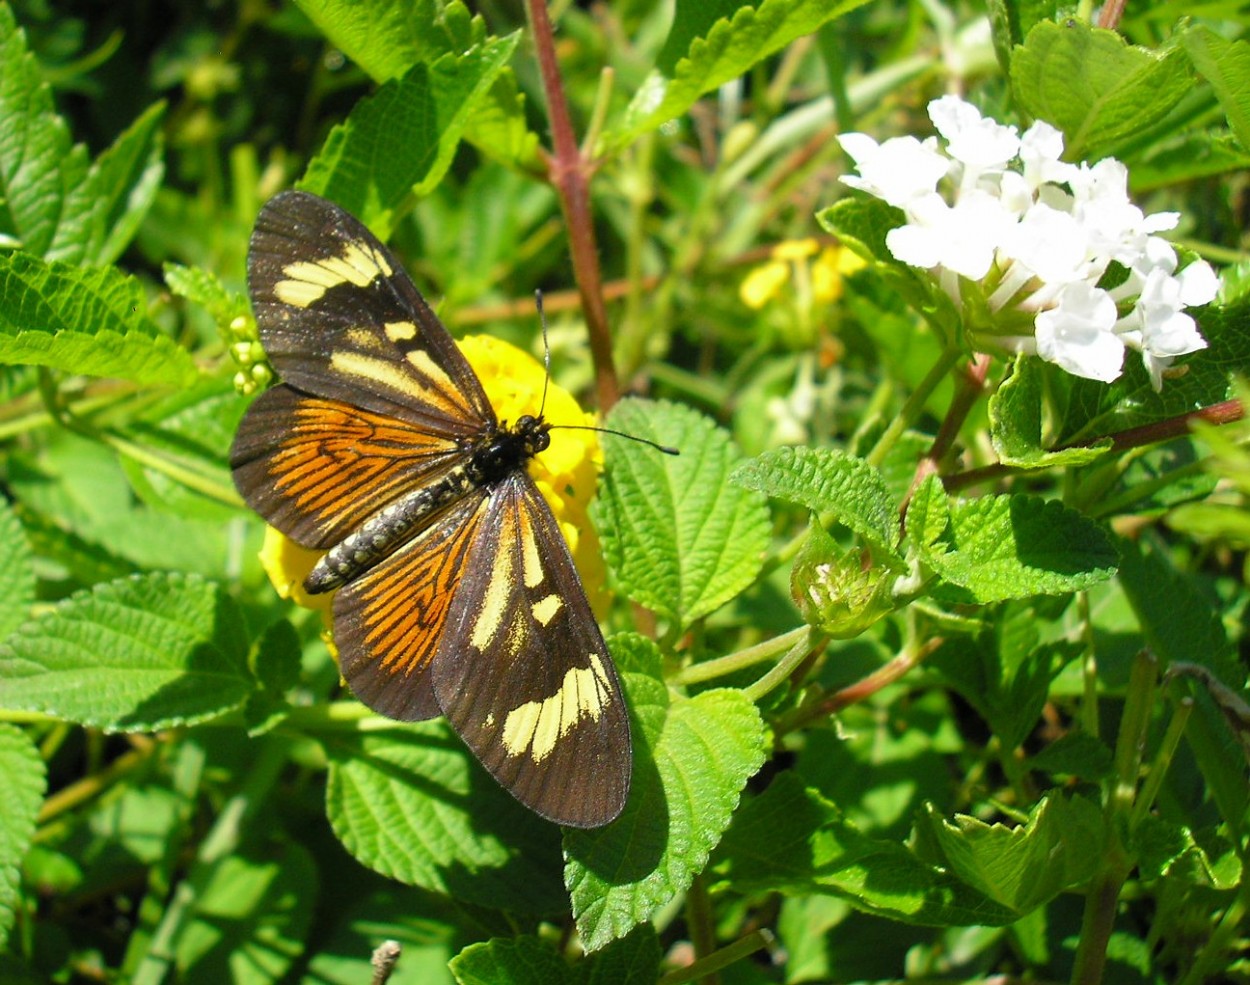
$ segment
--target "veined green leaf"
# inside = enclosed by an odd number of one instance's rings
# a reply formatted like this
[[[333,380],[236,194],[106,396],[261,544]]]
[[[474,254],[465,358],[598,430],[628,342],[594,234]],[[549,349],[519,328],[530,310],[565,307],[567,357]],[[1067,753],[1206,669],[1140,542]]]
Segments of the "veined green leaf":
[[[263,847],[253,843],[217,862],[205,886],[196,896],[189,921],[177,941],[174,958],[182,981],[231,982],[240,985],[265,985],[283,980],[292,964],[306,948],[305,938],[312,921],[317,894],[318,873],[312,854],[297,841],[288,839]]]
[[[1161,120],[1193,86],[1192,71],[1183,50],[1178,47],[1157,52],[1129,45],[1118,33],[1071,21],[1062,24],[1042,21],[1030,32],[1023,46],[1014,52],[1011,68],[1012,87],[1023,109],[1031,116],[1050,123],[1064,132],[1066,155],[1076,159],[1101,157],[1099,151]]]
[[[462,52],[485,39],[485,23],[478,17],[472,17],[464,3],[442,0],[296,0],[297,5],[332,43],[358,65],[378,84],[402,75],[417,62],[431,62],[449,51]]]
[[[402,77],[386,82],[378,92],[357,104],[346,122],[333,129],[297,186],[335,200],[385,240],[389,232],[394,210],[409,194],[423,195],[443,178],[478,99],[487,94],[510,58],[520,37],[518,32],[506,38],[490,40],[461,54],[449,53],[431,63],[417,62]]]
[[[989,410],[992,442],[1002,464],[1015,467],[1031,469],[1081,465],[1099,458],[1111,448],[1110,438],[1088,447],[1074,447],[1057,451],[1050,451],[1042,447],[1042,367],[1035,357],[1021,355],[1016,359],[1011,374],[990,397]]]
[[[470,945],[451,961],[450,967],[458,985],[562,985],[650,985],[655,982],[659,971],[660,949],[654,929],[647,925],[638,928],[625,938],[618,940],[572,967],[549,942],[530,936],[506,939],[498,938]]]
[[[656,69],[634,96],[621,123],[605,133],[603,143],[610,148],[622,147],[638,136],[686,112],[700,96],[745,73],[753,65],[793,41],[868,1],[862,0],[764,0],[754,5],[703,4],[691,1],[679,5],[672,30],[673,40],[666,47],[662,62],[675,63],[670,70]]]
[[[731,482],[805,507],[820,515],[831,514],[835,520],[863,538],[879,555],[901,561],[896,551],[900,535],[897,513],[880,472],[862,460],[834,448],[784,447],[768,452],[738,467],[730,477]]]
[[[115,262],[133,238],[154,200],[164,174],[162,124],[166,105],[162,102],[154,104],[137,119],[91,164],[84,179],[68,192],[65,215],[47,252],[47,259],[103,266]]]
[[[43,365],[71,373],[124,379],[141,384],[187,385],[198,373],[190,356],[146,316],[147,303],[138,281],[113,268],[81,268],[58,262],[45,262],[25,253],[0,254],[0,363]]]
[[[442,719],[387,730],[331,736],[324,741],[330,762],[327,784],[327,817],[346,849],[366,866],[390,878],[482,906],[539,914],[558,911],[566,902],[558,879],[559,829],[524,809],[484,771]]]
[[[1100,806],[1078,796],[1068,799],[1057,793],[1043,797],[1030,812],[1027,823],[1014,827],[987,823],[965,815],[945,819],[930,806],[927,813],[930,828],[949,865],[950,872],[992,900],[1022,915],[1044,904],[1065,889],[1082,886],[1097,869],[1105,851],[1104,826]]]
[[[780,774],[763,793],[741,808],[716,852],[715,869],[737,892],[826,893],[836,895],[861,910],[906,923],[939,926],[1002,926],[1019,918],[1016,912],[986,897],[940,867],[921,860],[899,841],[869,838],[844,819],[836,806],[805,786],[797,775],[789,771]]]
[[[216,584],[197,576],[161,572],[120,579],[74,595],[49,614],[27,622],[0,645],[0,708],[40,712],[74,722],[111,730],[155,730],[212,718],[241,705],[255,686],[246,664],[248,644],[236,605]]]
[[[930,543],[917,543],[924,561],[949,584],[937,588],[934,593],[954,601],[982,604],[1016,598],[1076,591],[1106,580],[1114,574],[1118,555],[1102,527],[1060,503],[1026,495],[992,496],[950,503],[950,524]],[[933,525],[926,521],[923,527],[926,537],[933,535]],[[909,522],[909,537],[916,537]]]
[[[1182,43],[1197,69],[1215,90],[1233,131],[1238,137],[1243,148],[1250,148],[1250,95],[1247,91],[1245,83],[1250,76],[1250,45],[1245,40],[1227,41],[1206,27],[1199,26],[1183,31]]]
[[[87,153],[81,145],[73,147],[66,123],[54,110],[50,88],[43,80],[34,57],[27,49],[24,32],[17,28],[11,8],[0,4],[0,119],[4,119],[4,139],[0,141],[0,243],[40,256],[46,253],[56,238],[58,227],[70,214],[66,200],[84,180],[87,170]]]
[[[23,731],[6,723],[0,723],[0,949],[5,947],[9,932],[13,927],[21,880],[20,866],[34,836],[36,816],[42,804],[46,782],[46,772],[43,760],[31,740]]]
[[[614,429],[679,449],[680,456],[664,455],[637,442],[605,435],[606,474],[593,512],[610,567],[627,596],[685,626],[717,609],[750,584],[760,570],[769,535],[767,510],[761,495],[728,484],[728,477],[740,458],[727,434],[702,415],[679,405],[630,399],[618,403],[606,423]]]
[[[754,704],[739,691],[721,688],[671,702],[659,673],[659,654],[654,644],[639,636],[621,635],[611,639],[611,649],[624,679],[637,725],[635,732],[635,768],[630,797],[621,818],[603,829],[565,831],[565,877],[582,941],[588,950],[600,949],[651,917],[687,888],[726,829],[745,783],[764,763],[769,735]]]
[[[0,642],[26,620],[30,603],[34,597],[35,581],[30,546],[26,533],[13,508],[6,500],[0,499]]]

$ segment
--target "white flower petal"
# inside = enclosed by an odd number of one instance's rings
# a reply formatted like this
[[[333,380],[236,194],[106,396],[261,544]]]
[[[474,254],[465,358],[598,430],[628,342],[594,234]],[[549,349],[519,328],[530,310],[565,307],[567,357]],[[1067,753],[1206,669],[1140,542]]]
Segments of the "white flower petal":
[[[1083,282],[1078,282],[1065,288],[1060,296],[1060,304],[1055,308],[1039,313],[1035,321],[1038,353],[1042,358],[1054,363],[1073,375],[1110,383],[1120,375],[1123,361],[1124,343],[1112,330],[1116,320],[1116,305],[1106,293]]]

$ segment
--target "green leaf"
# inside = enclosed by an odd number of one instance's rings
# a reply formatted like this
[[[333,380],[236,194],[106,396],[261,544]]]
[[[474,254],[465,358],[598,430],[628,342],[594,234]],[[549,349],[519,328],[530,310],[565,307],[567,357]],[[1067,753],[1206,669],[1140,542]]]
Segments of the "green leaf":
[[[34,597],[35,581],[30,548],[26,533],[13,508],[6,500],[0,498],[0,642],[28,618],[29,606]]]
[[[449,50],[463,51],[481,39],[485,27],[478,17],[471,19],[465,5],[457,2],[446,3],[427,0],[296,0],[296,4],[321,31],[329,41],[362,68],[375,82],[382,83],[403,74],[416,63],[432,61]]]
[[[1030,770],[1043,771],[1055,776],[1074,777],[1089,781],[1100,781],[1110,776],[1114,766],[1113,755],[1107,745],[1098,738],[1082,732],[1069,732],[1045,747],[1035,755],[1026,760],[1025,766]]]
[[[1037,358],[1021,355],[1016,360],[1008,377],[990,398],[989,409],[992,442],[1001,464],[1026,469],[1051,468],[1083,465],[1104,455],[1111,448],[1111,440],[1107,438],[1091,446],[1051,451],[1042,447],[1042,372]]]
[[[160,468],[123,457],[121,465],[134,490],[143,501],[179,518],[226,521],[238,515],[228,461],[228,450],[246,406],[227,377],[208,377],[150,402],[121,433],[142,447],[160,455],[166,467]],[[218,492],[211,496],[170,475],[167,468],[172,463]]]
[[[947,600],[966,603],[985,603],[1040,595],[1056,595],[1087,588],[1113,576],[1118,555],[1103,527],[1057,502],[1024,495],[982,497],[971,501],[956,500],[951,506],[950,524],[934,543],[920,544],[922,559],[949,584],[938,588],[935,593]]]
[[[542,170],[538,135],[529,128],[525,112],[525,95],[519,91],[516,77],[511,68],[505,67],[492,82],[488,90],[480,94],[465,124],[464,138],[486,156],[504,165],[534,172]]]
[[[1033,606],[1019,604],[1001,609],[992,629],[972,640],[961,638],[950,640],[930,656],[927,663],[942,674],[985,720],[1006,751],[1018,748],[1033,731],[1047,700],[1051,679],[1080,652],[1069,644],[1058,642],[1039,643],[1037,628],[1041,617]]]
[[[1057,0],[989,0],[987,5],[998,61],[1005,68],[1009,68],[1014,47],[1023,42],[1030,30],[1039,22],[1045,20],[1054,20],[1059,6]]]
[[[1074,160],[1102,157],[1099,151],[1141,131],[1162,119],[1193,88],[1193,75],[1187,58],[1179,47],[1159,52],[1129,45],[1116,32],[1090,27],[1072,19],[1062,23],[1042,22],[1031,30],[1023,46],[1015,51],[1011,67],[1012,90],[1026,114],[1057,126],[1065,134],[1065,156]]]
[[[1085,884],[1102,863],[1105,839],[1100,808],[1088,800],[1051,795],[1043,797],[1030,811],[1027,823],[1010,829],[1002,824],[989,824],[967,815],[958,815],[952,820],[941,817],[930,805],[927,814],[932,831],[951,872],[983,895],[1022,916],[1052,900],[1061,891]]]
[[[21,885],[21,863],[31,844],[35,831],[36,816],[42,804],[46,784],[45,765],[38,751],[26,733],[8,723],[0,723],[0,952],[5,949],[8,935],[14,924]]]
[[[934,547],[951,522],[951,502],[938,476],[932,474],[923,479],[908,503],[905,527],[907,539],[919,548],[923,555]]]
[[[418,62],[400,78],[386,82],[379,91],[357,104],[346,122],[334,128],[296,187],[331,198],[384,238],[388,237],[395,209],[410,195],[423,195],[439,183],[449,167],[462,134],[478,102],[491,88],[516,48],[520,35],[516,33],[506,38],[491,40],[460,55],[449,53],[431,63]]]
[[[562,985],[653,985],[659,973],[660,949],[654,929],[646,925],[572,966],[560,956],[551,943],[532,936],[522,936],[506,939],[498,938],[470,945],[449,962],[451,970],[458,985]]]
[[[371,981],[370,952],[384,940],[394,940],[404,949],[390,985],[452,985],[448,962],[456,953],[467,936],[460,926],[470,922],[444,897],[390,882],[372,889],[369,880],[354,877],[348,894],[336,894],[334,902],[335,922],[328,934],[318,934],[315,948],[310,948],[308,968],[300,981],[322,985],[360,985]]]
[[[864,4],[865,0],[765,0],[755,5],[709,5],[687,0],[673,24],[674,39],[665,49],[664,60],[670,62],[677,58],[679,44],[687,48],[670,72],[659,70],[652,73],[632,99],[621,123],[604,134],[604,144],[615,149],[631,143],[634,138],[686,112],[700,96],[745,73],[749,68],[797,38],[814,32],[822,25]],[[720,16],[732,11],[732,17]]]
[[[551,944],[530,935],[507,939],[494,939],[470,945],[453,958],[449,966],[458,985],[574,985],[579,977]]]
[[[46,713],[62,719],[109,730],[155,730],[208,719],[240,706],[255,686],[246,664],[248,644],[236,604],[215,584],[198,576],[159,572],[101,584],[72,596],[49,614],[25,623],[0,646],[0,708]]]
[[[610,646],[627,688],[635,721],[635,767],[630,797],[621,818],[603,829],[565,831],[565,877],[582,941],[589,951],[601,948],[659,912],[691,884],[728,824],[747,780],[762,766],[769,746],[769,734],[754,704],[739,691],[726,689],[709,690],[689,699],[671,698],[659,674],[659,652],[653,643],[639,636],[614,636]]]
[[[1195,68],[1214,89],[1231,127],[1243,148],[1250,148],[1250,94],[1246,84],[1250,76],[1250,45],[1245,40],[1227,41],[1204,26],[1193,26],[1182,32],[1181,41]]]
[[[84,180],[70,192],[67,216],[72,222],[62,222],[46,255],[50,259],[104,266],[115,262],[133,238],[154,200],[164,175],[162,125],[165,107],[163,102],[151,106],[92,163]]]
[[[303,953],[316,902],[319,876],[311,853],[295,840],[276,841],[263,848],[252,844],[218,862],[202,891],[197,895],[188,923],[176,942],[174,959],[182,981],[231,982],[237,985],[265,985],[282,980],[296,959]]]
[[[728,435],[702,415],[684,406],[631,399],[618,403],[605,424],[621,432],[677,448],[680,456],[666,456],[644,445],[609,435],[605,436],[605,475],[594,511],[596,528],[600,531],[608,564],[624,592],[633,600],[677,622],[683,628],[720,607],[753,582],[760,569],[769,540],[768,514],[762,496],[728,484],[728,477],[740,458]]]
[[[816,219],[825,230],[838,237],[840,241],[866,260],[891,265],[900,265],[886,245],[886,237],[890,230],[903,225],[907,221],[903,211],[875,197],[864,195],[845,198],[816,214]]]
[[[828,448],[784,447],[766,453],[738,467],[729,478],[732,483],[801,505],[823,516],[827,514],[865,540],[876,554],[902,564],[896,549],[900,535],[897,512],[880,471],[862,460],[842,451]]]
[[[480,766],[442,719],[408,726],[325,738],[329,767],[327,783],[327,815],[334,830],[349,852],[365,865],[387,877],[476,904],[519,912],[553,913],[566,904],[557,876],[559,828],[534,816],[510,796]]]
[[[140,282],[113,268],[81,268],[58,262],[47,263],[25,253],[0,254],[0,363],[41,365],[77,374],[112,377],[140,384],[188,385],[198,374],[189,352],[175,344],[146,314],[147,304]]]
[[[53,244],[60,223],[71,213],[65,202],[85,178],[88,157],[83,146],[72,146],[69,131],[63,119],[55,113],[49,86],[44,81],[35,57],[27,50],[24,32],[18,29],[9,5],[0,5],[0,117],[4,122],[4,138],[0,142],[0,244],[19,248],[35,255],[44,255]]]
[[[228,290],[215,274],[202,268],[166,263],[162,268],[165,282],[173,294],[187,299],[205,309],[219,325],[226,325],[239,316],[251,317],[250,305],[245,295]]]
[[[942,868],[923,861],[897,840],[868,838],[842,817],[836,805],[804,786],[797,774],[786,770],[760,795],[742,807],[716,853],[715,870],[735,893],[779,892],[785,895],[819,893],[836,895],[863,911],[906,923],[937,926],[1002,926],[1018,919],[1016,912],[982,895]]]

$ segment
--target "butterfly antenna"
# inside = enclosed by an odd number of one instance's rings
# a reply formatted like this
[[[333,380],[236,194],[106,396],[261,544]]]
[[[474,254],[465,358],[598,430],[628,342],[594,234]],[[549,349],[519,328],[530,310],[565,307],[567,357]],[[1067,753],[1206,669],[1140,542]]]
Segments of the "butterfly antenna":
[[[551,373],[550,367],[551,355],[541,289],[536,289],[535,294],[536,305],[540,321],[544,350],[544,364],[545,372],[544,385],[538,418],[542,419],[545,408],[545,404]]]
[[[680,456],[680,451],[674,447],[662,445],[650,439],[617,430],[595,426],[558,424],[552,426],[552,430],[558,429],[565,430],[585,430],[612,435],[645,444],[667,455]]]
[[[676,456],[681,453],[671,446],[665,446],[646,438],[607,428],[585,425],[562,425],[553,425],[551,429],[587,430],[613,435],[645,444],[665,454]],[[545,376],[543,393],[538,417],[542,419],[550,376],[550,362],[551,356],[541,290],[536,290],[535,295],[536,305],[540,319],[544,348],[544,356]]]

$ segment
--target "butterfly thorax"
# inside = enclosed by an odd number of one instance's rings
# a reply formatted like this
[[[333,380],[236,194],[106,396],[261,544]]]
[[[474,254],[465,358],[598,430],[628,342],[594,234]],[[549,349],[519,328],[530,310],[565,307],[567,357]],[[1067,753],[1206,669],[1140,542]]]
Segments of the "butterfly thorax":
[[[549,425],[540,418],[524,415],[510,428],[505,425],[485,429],[468,442],[469,457],[461,464],[453,467],[437,480],[402,496],[372,517],[322,557],[304,581],[304,588],[311,594],[320,594],[334,590],[349,582],[391,555],[429,525],[442,510],[476,489],[495,485],[524,468],[526,461],[549,447]]]

